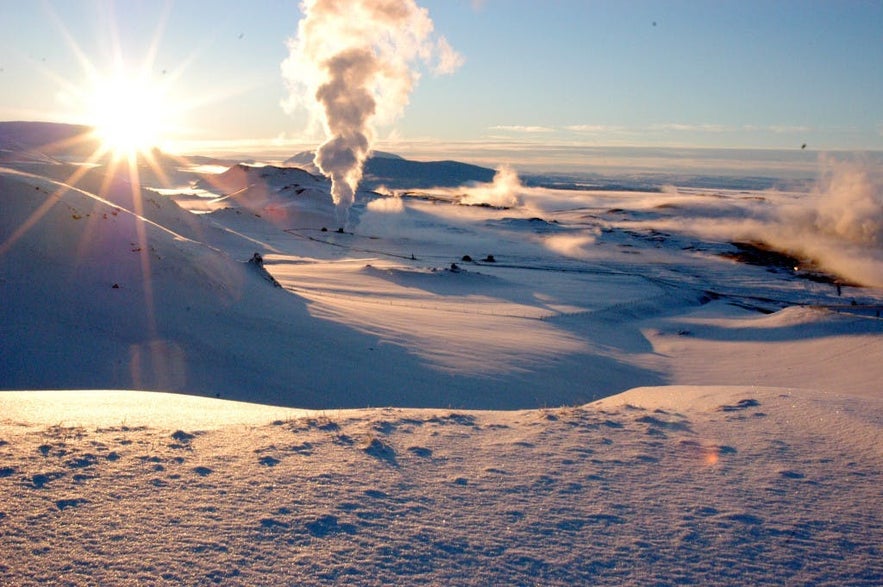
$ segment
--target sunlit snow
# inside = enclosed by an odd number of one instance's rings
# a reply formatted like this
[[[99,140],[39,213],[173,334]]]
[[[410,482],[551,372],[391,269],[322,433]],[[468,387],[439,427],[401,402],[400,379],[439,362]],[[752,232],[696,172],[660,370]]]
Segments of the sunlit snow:
[[[356,192],[347,225],[338,227],[328,181],[299,168],[234,164],[209,174],[185,160],[159,157],[137,176],[100,160],[84,168],[53,153],[7,150],[0,164],[0,568],[3,584],[683,584],[881,584],[881,516],[883,335],[878,210],[882,185],[870,170],[823,160],[820,182],[784,180],[778,189],[698,187],[680,175],[649,189],[645,181],[618,177],[618,189],[564,189],[553,179],[524,182],[506,172],[496,184],[430,188]]]

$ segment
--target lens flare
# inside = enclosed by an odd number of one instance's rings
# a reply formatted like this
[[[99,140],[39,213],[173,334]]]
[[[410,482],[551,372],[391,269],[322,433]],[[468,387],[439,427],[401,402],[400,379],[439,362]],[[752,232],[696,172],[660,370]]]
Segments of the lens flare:
[[[104,148],[115,156],[124,157],[148,153],[154,148],[158,147],[171,123],[171,110],[167,105],[166,92],[162,85],[155,82],[145,75],[133,75],[118,71],[113,76],[97,79],[87,99],[88,118]]]

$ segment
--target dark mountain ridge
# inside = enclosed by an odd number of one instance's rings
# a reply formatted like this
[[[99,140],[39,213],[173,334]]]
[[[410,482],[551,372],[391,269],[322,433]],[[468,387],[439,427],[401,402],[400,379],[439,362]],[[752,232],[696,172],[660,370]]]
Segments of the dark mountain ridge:
[[[496,172],[492,169],[450,160],[425,162],[406,159],[397,155],[376,150],[365,162],[360,189],[373,190],[383,187],[391,189],[427,189],[435,187],[456,187],[471,183],[487,183],[492,181]],[[300,167],[313,174],[321,173],[313,161],[314,151],[303,151],[286,160],[285,164]]]

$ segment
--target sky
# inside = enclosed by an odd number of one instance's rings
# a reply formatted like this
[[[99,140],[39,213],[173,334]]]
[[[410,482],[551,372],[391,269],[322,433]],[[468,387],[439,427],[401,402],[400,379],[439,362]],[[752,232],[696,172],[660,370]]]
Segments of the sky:
[[[437,35],[444,36],[463,61],[457,70],[444,76],[416,63],[421,76],[400,116],[375,129],[379,147],[406,151],[491,148],[702,147],[835,150],[882,150],[883,142],[883,2],[853,0],[623,1],[601,0],[417,0],[429,13]],[[304,109],[287,113],[281,105],[289,96],[280,66],[289,54],[287,41],[297,35],[302,10],[296,0],[174,0],[46,0],[40,1],[0,0],[0,120],[45,120],[90,123],[95,114],[95,80],[117,69],[147,71],[145,84],[154,94],[150,101],[168,105],[162,146],[182,149],[289,150],[322,141]]]

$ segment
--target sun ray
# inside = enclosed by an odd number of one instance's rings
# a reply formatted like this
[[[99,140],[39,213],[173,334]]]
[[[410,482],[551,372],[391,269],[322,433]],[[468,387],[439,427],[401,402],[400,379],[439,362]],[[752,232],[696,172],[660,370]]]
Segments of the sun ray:
[[[91,165],[101,156],[96,150],[87,160],[85,165],[78,166],[72,174],[65,181],[57,183],[58,188],[44,200],[41,204],[0,246],[0,257],[8,252],[14,244],[45,216],[60,199],[70,186],[75,186],[79,181],[89,170]],[[36,178],[40,177],[25,172],[7,169],[3,171],[16,175]]]
[[[64,152],[64,147],[77,146],[84,159],[64,181],[53,181],[52,193],[0,246],[0,255],[4,254],[50,211],[67,190],[76,190],[107,204],[131,212],[135,222],[133,240],[137,242],[146,321],[145,336],[153,339],[159,335],[154,304],[154,261],[149,243],[153,221],[145,216],[145,194],[142,180],[150,175],[160,185],[171,186],[167,163],[169,157],[186,165],[187,161],[159,149],[203,129],[185,123],[187,114],[254,89],[260,82],[247,83],[242,80],[220,82],[200,92],[177,95],[175,86],[184,80],[189,67],[209,49],[214,35],[200,38],[198,47],[159,72],[157,66],[164,34],[172,14],[173,1],[165,0],[158,21],[142,54],[135,60],[128,52],[113,3],[101,3],[99,13],[103,52],[95,57],[87,53],[85,45],[73,35],[64,21],[47,1],[43,8],[79,66],[80,79],[76,82],[68,72],[61,73],[40,62],[37,67],[59,91],[64,100],[57,118],[90,126],[91,132],[44,146],[49,158],[53,151]],[[77,252],[83,255],[93,241],[94,225],[87,222]],[[78,187],[82,182],[91,186],[88,190]],[[65,165],[64,158],[56,161]]]
[[[148,232],[146,224],[141,177],[141,165],[148,167],[160,182],[168,184],[169,178],[154,152],[174,124],[174,114],[183,111],[179,105],[173,109],[169,95],[171,84],[182,76],[192,56],[170,76],[157,79],[152,73],[173,3],[166,1],[149,45],[138,63],[131,65],[126,61],[113,3],[103,4],[100,15],[109,39],[108,69],[102,70],[86,53],[50,4],[44,3],[44,10],[59,32],[82,71],[83,81],[79,84],[41,64],[39,68],[71,101],[67,106],[80,108],[79,118],[94,129],[89,133],[40,148],[50,153],[81,142],[85,145],[92,143],[92,151],[65,181],[56,183],[57,187],[0,247],[0,255],[4,254],[52,209],[68,189],[76,189],[90,171],[100,167],[102,176],[95,201],[131,209],[135,219],[135,231],[147,321],[147,336],[152,339],[158,336],[154,307],[153,280]],[[120,179],[127,185],[128,202],[113,202],[126,194],[119,191]],[[80,248],[88,246],[90,230],[88,224],[83,233]]]
[[[128,160],[128,168],[133,206],[136,218],[136,232],[138,244],[144,294],[145,298],[145,307],[149,340],[159,339],[158,329],[156,318],[152,271],[151,266],[150,251],[144,219],[144,211],[137,158],[131,157]]]
[[[68,47],[87,76],[91,77],[97,74],[97,70],[95,66],[74,38],[63,21],[48,2],[43,2],[43,8],[46,13],[64,39]],[[65,84],[72,85],[63,78],[60,78]]]
[[[170,0],[167,0],[164,4],[158,23],[151,42],[146,53],[144,61],[145,66],[152,68],[155,64],[163,36],[167,25],[170,18],[173,4]]]

